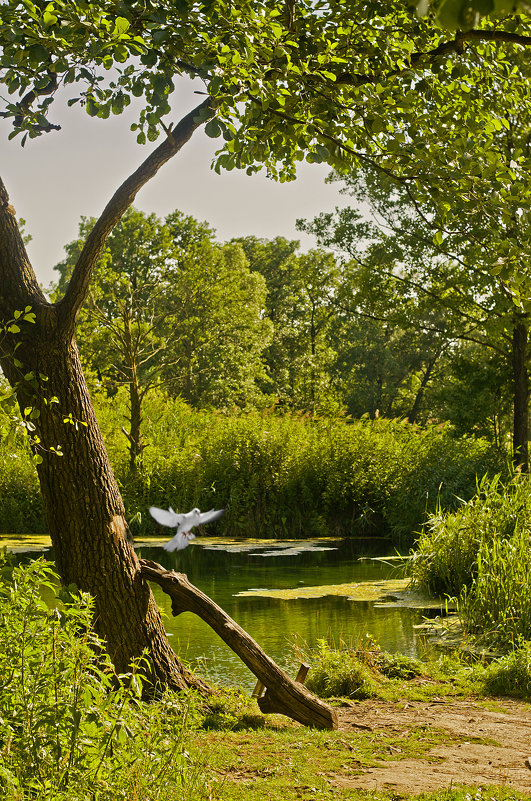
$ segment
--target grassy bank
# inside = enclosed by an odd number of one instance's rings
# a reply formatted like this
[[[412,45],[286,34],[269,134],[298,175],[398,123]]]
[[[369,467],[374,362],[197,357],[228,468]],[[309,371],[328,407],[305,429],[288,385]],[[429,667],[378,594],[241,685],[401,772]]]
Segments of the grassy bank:
[[[143,470],[134,478],[128,471],[127,441],[121,430],[125,412],[124,399],[120,395],[112,399],[96,398],[103,432],[123,493],[129,519],[134,529],[149,533],[156,527],[146,511],[150,504],[177,509],[227,507],[227,514],[216,529],[219,533],[256,537],[300,537],[324,535],[387,535],[397,547],[412,544],[413,532],[421,526],[427,512],[435,510],[438,498],[444,508],[456,508],[456,497],[469,498],[474,494],[476,477],[500,469],[497,456],[487,442],[469,437],[455,438],[449,429],[438,427],[419,428],[400,421],[331,419],[269,412],[234,415],[194,410],[181,401],[167,401],[161,396],[152,398],[145,404],[144,425],[146,445]],[[20,445],[0,462],[0,488],[4,502],[0,511],[0,531],[32,533],[43,530],[37,483],[28,459]]]
[[[411,568],[413,578],[417,585],[433,594],[455,596],[458,600],[458,607],[465,633],[482,643],[501,650],[515,649],[531,640],[531,494],[528,477],[517,474],[511,481],[502,482],[499,477],[482,481],[475,496],[453,513],[440,510],[430,517],[419,540]]]
[[[356,725],[332,733],[303,728],[280,716],[261,716],[252,700],[235,691],[223,691],[207,704],[197,697],[169,694],[150,703],[142,701],[142,664],[135,665],[117,684],[102,645],[91,629],[91,599],[57,590],[57,579],[50,566],[41,560],[22,567],[0,563],[0,618],[8,636],[0,638],[0,676],[9,677],[0,684],[0,796],[8,801],[185,801],[252,801],[257,798],[273,801],[336,801],[396,801],[397,797],[431,801],[518,801],[529,796],[506,787],[455,787],[405,796],[388,789],[356,790],[356,777],[387,762],[397,770],[403,760],[437,761],[431,750],[441,745],[466,746],[472,735],[445,731],[416,715],[404,730],[375,730],[355,714]],[[453,700],[486,690],[479,671],[446,658],[428,665],[397,655],[384,654],[373,644],[335,650],[322,642],[315,652],[306,654],[312,660],[313,688],[326,696],[341,694],[336,701],[343,708],[356,708],[360,666],[367,676],[367,695],[388,702],[392,713],[397,700],[427,704]],[[476,741],[491,749],[497,745],[484,737]]]

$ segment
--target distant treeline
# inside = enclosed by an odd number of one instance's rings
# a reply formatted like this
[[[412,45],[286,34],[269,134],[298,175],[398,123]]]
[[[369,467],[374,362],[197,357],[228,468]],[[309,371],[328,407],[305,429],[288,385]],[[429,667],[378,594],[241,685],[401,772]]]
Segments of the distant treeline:
[[[367,223],[351,208],[298,225],[323,246],[302,254],[297,240],[242,237],[223,244],[216,241],[212,227],[176,210],[164,219],[130,209],[111,234],[95,273],[90,297],[82,313],[77,337],[84,365],[95,387],[112,396],[121,386],[127,389],[129,410],[123,423],[128,430],[131,468],[141,462],[143,450],[143,405],[153,388],[162,388],[171,398],[182,398],[196,408],[250,411],[277,406],[287,412],[302,410],[335,416],[342,410],[354,417],[406,418],[412,423],[450,422],[456,433],[488,437],[501,451],[510,454],[512,353],[509,333],[514,307],[494,281],[486,285],[484,275],[462,269],[452,256],[445,260],[429,246],[432,235],[411,219],[406,200],[389,197],[385,208],[407,224],[390,232]],[[50,292],[62,294],[92,221],[84,218],[80,226],[80,238],[67,245],[65,261],[57,265],[58,283]]]

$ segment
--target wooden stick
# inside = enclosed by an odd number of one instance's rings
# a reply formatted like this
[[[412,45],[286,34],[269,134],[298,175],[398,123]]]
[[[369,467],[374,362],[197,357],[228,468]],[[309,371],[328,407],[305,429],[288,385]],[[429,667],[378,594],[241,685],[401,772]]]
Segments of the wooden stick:
[[[142,559],[140,563],[143,577],[157,583],[172,598],[172,611],[175,616],[184,611],[191,611],[203,619],[239,657],[267,689],[265,695],[257,700],[261,712],[279,712],[305,725],[325,729],[336,730],[338,725],[337,711],[308,691],[302,684],[292,680],[260,647],[248,634],[213,601],[189,582],[186,575],[167,570],[155,562]]]
[[[264,692],[266,688],[264,684],[259,680],[258,680],[252,693],[251,697],[254,698],[260,698]]]
[[[303,662],[300,666],[295,680],[297,683],[304,684],[305,680],[310,668],[309,664]]]

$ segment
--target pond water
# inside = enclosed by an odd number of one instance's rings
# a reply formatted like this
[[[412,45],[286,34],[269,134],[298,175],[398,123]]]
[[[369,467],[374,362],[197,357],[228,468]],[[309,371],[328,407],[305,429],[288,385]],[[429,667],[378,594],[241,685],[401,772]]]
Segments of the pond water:
[[[415,656],[424,651],[422,641],[413,627],[423,620],[424,610],[392,606],[368,600],[351,600],[348,596],[328,595],[317,597],[287,599],[260,595],[260,590],[281,590],[359,582],[379,582],[402,578],[404,565],[400,560],[358,557],[360,544],[352,540],[321,539],[309,541],[221,540],[201,537],[184,551],[168,553],[162,549],[162,541],[143,542],[136,546],[140,556],[187,574],[190,581],[214,600],[282,667],[294,676],[300,660],[293,647],[296,642],[314,646],[321,637],[336,643],[341,639],[356,643],[369,634],[386,650]],[[156,585],[152,586],[157,602],[165,612],[164,623],[174,648],[183,660],[190,663],[212,682],[252,689],[257,680],[238,658],[208,625],[191,613],[184,613],[175,618],[171,615],[171,601]],[[371,545],[376,551],[383,545],[375,540]],[[26,550],[22,541],[16,550],[20,553]],[[250,590],[258,591],[251,595],[239,595]],[[46,550],[44,555],[52,559],[52,551]],[[39,554],[37,542],[32,557]]]

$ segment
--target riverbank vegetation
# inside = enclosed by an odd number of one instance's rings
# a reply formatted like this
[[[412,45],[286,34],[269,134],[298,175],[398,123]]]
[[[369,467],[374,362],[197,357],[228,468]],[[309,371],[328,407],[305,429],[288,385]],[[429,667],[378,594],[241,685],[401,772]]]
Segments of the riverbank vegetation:
[[[0,686],[0,790],[5,801],[74,801],[136,799],[249,801],[266,791],[269,799],[340,798],[363,801],[367,792],[353,789],[356,773],[391,760],[397,769],[402,759],[428,758],[432,747],[471,739],[425,725],[420,717],[405,733],[377,732],[358,719],[357,726],[336,732],[318,732],[299,727],[279,716],[260,716],[255,702],[238,691],[222,690],[208,702],[190,693],[168,693],[143,701],[143,665],[140,659],[127,674],[117,677],[99,640],[91,629],[92,600],[86,595],[61,587],[51,565],[42,559],[17,566],[3,559],[0,565],[0,616],[7,636],[0,638],[0,669],[9,679]],[[363,696],[387,702],[447,702],[473,695],[480,704],[481,694],[530,696],[529,670],[525,692],[523,663],[497,662],[488,667],[466,664],[447,656],[428,663],[382,652],[373,641],[331,648],[325,641],[304,654],[312,664],[308,685],[344,709],[354,707]],[[474,798],[515,801],[526,796],[507,788],[489,788],[478,796],[474,790],[456,788],[422,794],[423,801],[463,801]],[[384,790],[369,797],[388,801],[397,796]],[[328,777],[344,777],[348,783],[344,788],[329,783]],[[360,693],[360,677],[363,673],[364,693]]]
[[[102,392],[93,395],[106,442],[121,488],[133,532],[154,533],[154,523],[146,512],[149,505],[178,508],[227,508],[227,515],[215,528],[220,533],[252,537],[363,536],[387,536],[394,547],[409,547],[428,513],[435,510],[438,502],[451,509],[459,504],[458,498],[470,498],[475,491],[476,475],[501,467],[498,452],[487,440],[457,435],[448,426],[414,426],[405,421],[380,418],[357,420],[339,415],[334,417],[309,413],[282,413],[275,409],[235,413],[194,408],[180,399],[173,400],[155,392],[144,402],[144,446],[142,470],[130,472],[128,442],[121,429],[128,409],[124,390],[109,398]],[[44,530],[37,480],[21,434],[19,439],[12,438],[0,461],[0,483],[3,501],[0,511],[0,531],[30,533]]]
[[[531,701],[531,647],[525,642],[505,656],[487,660],[482,657],[456,651],[434,651],[423,660],[398,653],[387,653],[369,636],[355,643],[348,643],[342,640],[334,646],[322,639],[313,647],[297,649],[313,667],[305,685],[323,698],[348,698],[354,701],[373,697],[395,702],[406,696],[410,699],[427,700],[434,696],[476,695],[512,697]]]
[[[531,640],[531,531],[530,526],[531,496],[527,477],[517,473],[511,480],[502,481],[498,475],[491,480],[480,481],[476,495],[453,513],[440,509],[429,518],[418,541],[410,568],[414,583],[431,593],[456,598],[460,617],[466,634],[480,643],[504,650],[518,647]]]

